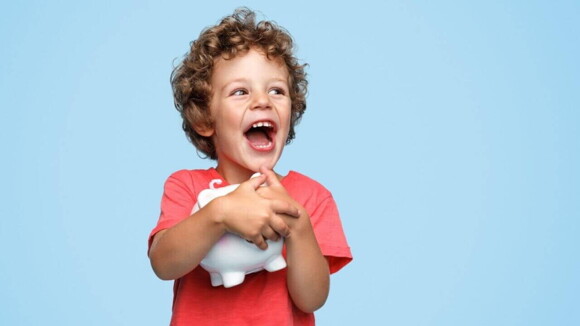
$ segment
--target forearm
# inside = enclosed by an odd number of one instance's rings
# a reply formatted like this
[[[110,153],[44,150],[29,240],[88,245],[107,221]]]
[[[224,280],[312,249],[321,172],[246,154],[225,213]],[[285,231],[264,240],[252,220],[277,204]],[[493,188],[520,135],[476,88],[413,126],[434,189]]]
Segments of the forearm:
[[[217,214],[215,205],[210,202],[207,206],[202,209],[171,228],[161,231],[156,234],[149,252],[149,256],[153,270],[158,277],[165,280],[176,279],[186,274],[198,266],[200,262],[215,243],[225,232],[223,225],[216,221],[215,214]]]
[[[296,306],[305,312],[312,312],[323,306],[328,296],[329,290],[329,269],[327,261],[322,254],[317,242],[309,220],[309,216],[302,216],[299,218],[308,218],[307,225],[305,225],[298,230],[292,230],[291,236],[286,240],[288,267],[287,276],[287,283],[290,295]]]

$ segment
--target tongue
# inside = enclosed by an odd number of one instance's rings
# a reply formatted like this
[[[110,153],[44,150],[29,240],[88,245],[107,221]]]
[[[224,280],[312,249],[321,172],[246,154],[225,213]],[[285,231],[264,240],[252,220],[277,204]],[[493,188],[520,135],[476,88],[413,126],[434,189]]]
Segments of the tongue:
[[[264,131],[252,129],[246,133],[246,136],[252,145],[259,146],[267,145],[270,141]]]

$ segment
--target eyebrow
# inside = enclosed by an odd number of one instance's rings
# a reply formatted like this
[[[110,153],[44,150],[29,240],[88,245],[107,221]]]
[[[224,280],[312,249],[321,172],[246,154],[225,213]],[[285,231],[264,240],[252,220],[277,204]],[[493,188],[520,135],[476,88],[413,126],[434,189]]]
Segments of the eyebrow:
[[[286,83],[290,84],[289,83],[288,79],[279,78],[275,78],[270,81],[277,81]]]
[[[245,78],[237,78],[225,84],[220,90],[220,92],[222,92],[229,86],[234,83],[239,82],[247,82],[247,79]]]

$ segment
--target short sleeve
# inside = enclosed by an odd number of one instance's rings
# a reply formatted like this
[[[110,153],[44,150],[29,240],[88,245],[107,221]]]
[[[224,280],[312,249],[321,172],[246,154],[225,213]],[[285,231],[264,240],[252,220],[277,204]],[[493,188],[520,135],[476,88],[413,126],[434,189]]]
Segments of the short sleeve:
[[[346,265],[352,260],[352,255],[346,239],[340,219],[337,207],[332,195],[326,196],[311,213],[311,220],[317,240],[323,254],[327,259],[329,263],[330,272],[334,273],[338,271]]]
[[[192,188],[191,182],[191,178],[188,178],[186,169],[174,173],[167,179],[164,186],[164,190],[161,201],[161,210],[159,219],[157,224],[150,234],[149,239],[149,246],[150,248],[154,235],[159,231],[170,228],[189,216],[191,215],[191,212],[196,200],[196,195]]]

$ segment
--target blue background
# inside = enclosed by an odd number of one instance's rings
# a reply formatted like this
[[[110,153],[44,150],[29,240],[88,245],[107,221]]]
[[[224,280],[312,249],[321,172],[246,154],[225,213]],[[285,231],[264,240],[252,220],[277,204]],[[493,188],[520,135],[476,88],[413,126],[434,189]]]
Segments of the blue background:
[[[341,3],[248,1],[244,3],[290,30],[298,45],[298,57],[309,64],[310,93],[307,112],[297,130],[297,138],[285,151],[277,172],[296,170],[316,178],[335,194],[355,261],[333,277],[330,299],[317,314],[318,325],[580,325],[579,192],[580,140],[580,5],[573,1],[498,1],[456,2],[358,1]],[[146,238],[157,221],[163,182],[175,169],[211,167],[212,161],[199,159],[180,128],[180,117],[173,107],[169,78],[174,59],[181,57],[202,28],[214,24],[242,3],[227,0],[215,5],[207,2],[104,1],[82,3],[78,1],[5,1],[0,4],[0,179],[0,325],[165,325],[170,315],[172,284],[155,278],[146,256]]]

